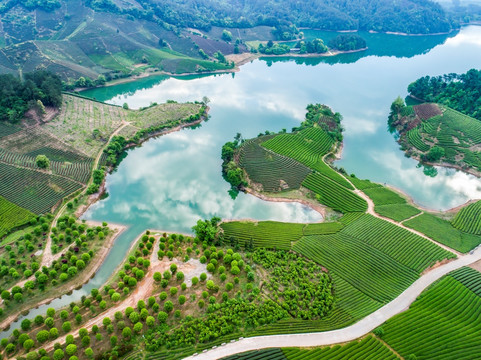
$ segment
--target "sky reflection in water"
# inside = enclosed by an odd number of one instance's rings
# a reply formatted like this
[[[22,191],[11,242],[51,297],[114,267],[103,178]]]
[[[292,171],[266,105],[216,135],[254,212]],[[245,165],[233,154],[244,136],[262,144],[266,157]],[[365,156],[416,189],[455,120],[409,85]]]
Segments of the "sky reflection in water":
[[[426,176],[414,160],[406,158],[387,128],[386,122],[391,102],[398,95],[405,96],[407,84],[421,76],[465,71],[481,63],[481,27],[469,27],[424,54],[420,48],[417,55],[403,58],[370,55],[351,63],[330,64],[322,62],[315,66],[299,65],[292,61],[270,61],[258,60],[244,66],[239,73],[189,79],[159,78],[156,85],[151,77],[143,89],[142,82],[97,90],[85,94],[116,104],[128,103],[132,109],[169,99],[180,101],[199,100],[205,95],[211,99],[211,119],[199,129],[182,131],[150,141],[141,148],[130,152],[117,171],[107,179],[110,198],[95,205],[85,217],[160,228],[167,230],[187,231],[198,218],[206,218],[215,215],[225,218],[243,218],[272,219],[287,221],[317,221],[319,216],[301,205],[270,203],[242,194],[234,201],[228,195],[228,185],[221,177],[220,150],[222,145],[240,131],[247,139],[265,130],[277,131],[285,128],[289,130],[303,120],[306,104],[316,102],[327,104],[344,116],[345,138],[343,158],[336,163],[357,176],[392,185],[412,196],[419,205],[440,210],[451,208],[474,198],[481,198],[481,182],[474,177],[449,169],[439,169],[436,178]]]

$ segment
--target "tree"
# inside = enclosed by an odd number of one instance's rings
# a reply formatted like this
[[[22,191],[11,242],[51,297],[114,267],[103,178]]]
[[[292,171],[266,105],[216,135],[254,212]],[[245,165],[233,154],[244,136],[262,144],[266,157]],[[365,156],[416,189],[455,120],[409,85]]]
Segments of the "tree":
[[[133,329],[135,333],[139,334],[141,333],[143,328],[143,324],[141,322],[137,322],[134,326]]]
[[[42,169],[46,169],[49,168],[50,164],[50,160],[44,155],[37,155],[36,159],[36,163],[38,167]]]
[[[122,337],[126,339],[130,338],[132,334],[132,330],[128,327],[125,327],[122,331]]]
[[[225,29],[224,29],[222,33],[222,40],[226,41],[227,42],[231,42],[232,40],[232,33],[229,31]]]
[[[62,360],[64,358],[65,354],[61,349],[58,349],[54,351],[53,355],[53,359],[56,360]]]
[[[43,343],[47,341],[49,339],[50,335],[49,331],[45,330],[42,330],[38,332],[36,336],[37,340],[39,343]]]
[[[59,334],[59,333],[58,329],[54,327],[55,328],[51,328],[49,332],[49,338],[52,340],[58,338]]]
[[[71,323],[68,321],[67,321],[62,324],[62,328],[65,333],[68,333],[71,329]]]
[[[77,351],[77,346],[74,344],[71,344],[67,345],[65,352],[70,356],[74,355]]]
[[[89,358],[93,358],[94,354],[93,350],[90,348],[86,348],[84,352],[87,357]]]
[[[442,147],[438,146],[433,146],[424,157],[426,161],[433,162],[439,161],[445,154],[445,150]]]
[[[197,238],[202,242],[205,241],[211,244],[215,238],[218,231],[217,225],[220,219],[214,216],[211,220],[198,220],[196,225],[191,228],[195,233]]]
[[[21,322],[21,326],[22,330],[27,331],[31,328],[31,321],[29,319],[25,319]]]
[[[146,319],[146,323],[148,327],[153,327],[155,324],[155,318],[151,316],[148,316]]]
[[[31,339],[27,339],[23,344],[23,348],[27,351],[29,351],[34,345],[34,341]]]
[[[172,311],[174,307],[172,301],[166,301],[164,305],[164,310],[168,313]]]

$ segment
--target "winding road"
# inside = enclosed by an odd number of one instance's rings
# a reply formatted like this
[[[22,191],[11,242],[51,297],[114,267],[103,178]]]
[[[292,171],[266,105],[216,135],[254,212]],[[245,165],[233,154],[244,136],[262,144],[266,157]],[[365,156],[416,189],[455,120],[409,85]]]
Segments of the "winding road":
[[[253,350],[278,347],[304,347],[323,346],[352,341],[365,335],[385,322],[394,316],[406,310],[426,288],[445,275],[452,271],[471,264],[481,259],[481,247],[477,247],[472,253],[460,256],[455,260],[431,270],[424,274],[395,299],[381,308],[354,324],[344,328],[331,331],[312,333],[260,336],[246,338],[217,347],[205,352],[185,358],[187,360],[213,360],[243,352]]]

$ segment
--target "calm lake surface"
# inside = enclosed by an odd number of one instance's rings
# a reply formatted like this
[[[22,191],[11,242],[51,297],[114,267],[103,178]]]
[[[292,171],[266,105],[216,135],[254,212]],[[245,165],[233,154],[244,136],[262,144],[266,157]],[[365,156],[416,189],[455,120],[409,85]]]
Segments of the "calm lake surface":
[[[424,75],[434,76],[454,72],[463,72],[481,65],[481,27],[469,26],[456,34],[436,36],[402,36],[362,33],[370,48],[365,52],[318,59],[261,59],[242,66],[240,73],[176,78],[155,76],[124,84],[87,91],[82,94],[113,104],[127,104],[133,109],[168,100],[185,101],[201,100],[204,95],[210,98],[210,120],[197,129],[187,129],[148,141],[142,147],[130,150],[114,174],[107,176],[108,197],[91,207],[83,218],[125,224],[130,227],[120,236],[95,277],[82,289],[31,312],[28,317],[45,313],[48,306],[59,307],[79,299],[92,288],[101,286],[122,260],[135,237],[147,228],[171,231],[188,232],[198,219],[216,216],[231,219],[249,218],[304,222],[322,220],[319,214],[299,204],[266,202],[242,193],[234,200],[228,195],[229,185],[222,179],[220,153],[222,145],[240,131],[245,138],[255,137],[259,132],[290,129],[304,119],[306,104],[323,102],[342,114],[345,131],[343,158],[335,164],[358,176],[397,187],[412,197],[417,204],[436,210],[445,210],[459,205],[470,199],[481,198],[481,180],[454,170],[439,169],[436,177],[427,176],[415,160],[406,158],[387,128],[387,118],[391,102],[399,95],[406,96],[409,83]],[[310,30],[305,32],[307,38],[321,37],[326,41],[337,34]]]

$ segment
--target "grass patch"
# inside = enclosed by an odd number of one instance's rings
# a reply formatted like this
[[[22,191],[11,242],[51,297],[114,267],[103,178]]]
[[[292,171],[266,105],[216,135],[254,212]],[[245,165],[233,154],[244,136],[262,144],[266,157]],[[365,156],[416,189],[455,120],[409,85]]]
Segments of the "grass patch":
[[[419,209],[407,204],[390,204],[384,205],[375,206],[375,212],[380,215],[391,219],[399,222],[421,213]]]
[[[405,199],[395,192],[384,187],[373,187],[371,188],[367,188],[362,191],[371,198],[375,205],[401,204],[405,203],[406,201]]]

